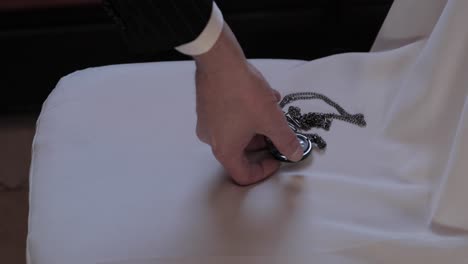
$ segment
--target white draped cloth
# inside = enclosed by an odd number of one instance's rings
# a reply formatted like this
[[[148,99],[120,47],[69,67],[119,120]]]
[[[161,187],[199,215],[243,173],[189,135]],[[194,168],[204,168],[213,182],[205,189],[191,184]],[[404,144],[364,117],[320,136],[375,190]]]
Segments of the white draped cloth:
[[[135,264],[168,263],[324,263],[336,264],[413,263],[419,264],[468,263],[468,0],[396,0],[370,52],[341,54],[274,70],[257,61],[272,86],[283,94],[311,91],[324,94],[352,113],[364,113],[367,127],[358,127],[335,119],[329,131],[316,130],[329,144],[324,152],[314,151],[308,159],[298,164],[283,166],[279,172],[265,182],[246,188],[238,187],[229,182],[208,148],[196,139],[193,86],[193,65],[185,63],[155,63],[135,65],[120,65],[84,70],[63,78],[45,104],[38,123],[31,172],[31,208],[28,239],[29,264],[80,263]],[[294,102],[305,111],[331,112],[335,110],[319,100]]]
[[[433,187],[431,195],[431,211],[427,222],[434,222],[457,228],[468,230],[468,164],[468,74],[468,1],[458,0],[436,0],[420,1],[396,1],[373,48],[376,51],[389,50],[387,54],[411,49],[411,58],[406,58],[403,54],[393,57],[401,62],[389,62],[387,67],[405,67],[397,74],[390,74],[399,79],[388,99],[392,104],[385,109],[387,115],[381,124],[384,130],[382,136],[388,139],[411,145],[424,146],[427,157],[419,162],[429,162],[423,177]],[[409,170],[407,176],[415,176]]]

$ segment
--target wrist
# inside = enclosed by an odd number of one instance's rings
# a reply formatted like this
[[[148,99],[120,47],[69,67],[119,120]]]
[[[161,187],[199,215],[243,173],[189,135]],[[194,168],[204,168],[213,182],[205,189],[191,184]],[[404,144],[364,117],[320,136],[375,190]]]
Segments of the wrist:
[[[205,73],[213,73],[223,71],[227,71],[235,69],[240,69],[248,67],[248,63],[243,51],[229,27],[225,22],[222,32],[216,42],[210,50],[202,54],[193,57],[195,61],[198,72]]]

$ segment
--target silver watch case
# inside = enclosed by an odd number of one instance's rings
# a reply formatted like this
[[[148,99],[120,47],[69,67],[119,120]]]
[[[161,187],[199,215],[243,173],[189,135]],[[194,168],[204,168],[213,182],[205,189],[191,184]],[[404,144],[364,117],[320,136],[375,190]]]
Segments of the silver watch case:
[[[300,161],[304,160],[305,159],[311,154],[312,150],[313,144],[310,139],[306,136],[302,134],[295,132],[296,135],[298,139],[303,150],[303,156],[301,160]],[[271,140],[267,138],[266,140],[269,152],[273,155],[274,158],[280,161],[284,162],[293,163],[293,161],[291,161],[285,156],[278,151]]]

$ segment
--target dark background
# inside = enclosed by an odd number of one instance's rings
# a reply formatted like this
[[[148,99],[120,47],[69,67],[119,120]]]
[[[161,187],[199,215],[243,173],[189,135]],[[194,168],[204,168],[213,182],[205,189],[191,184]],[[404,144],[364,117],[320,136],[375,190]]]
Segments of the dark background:
[[[38,114],[42,104],[59,79],[64,75],[83,68],[113,64],[141,62],[191,59],[172,51],[168,51],[155,54],[132,54],[127,51],[118,29],[99,4],[99,0],[0,0],[0,73],[0,115],[31,114]],[[235,33],[249,58],[277,58],[310,60],[334,54],[346,52],[364,52],[369,50],[393,1],[389,0],[218,0],[217,3],[224,15],[226,20]]]

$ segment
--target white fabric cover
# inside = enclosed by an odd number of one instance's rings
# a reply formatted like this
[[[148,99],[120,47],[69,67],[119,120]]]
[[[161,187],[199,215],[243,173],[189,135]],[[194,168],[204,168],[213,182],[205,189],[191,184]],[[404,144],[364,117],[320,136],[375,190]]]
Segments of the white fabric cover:
[[[193,64],[188,62],[119,65],[88,69],[64,77],[44,105],[38,124],[34,144],[31,182],[28,256],[30,264],[81,263],[125,264],[194,263],[325,263],[329,264],[413,263],[417,264],[468,263],[468,210],[466,206],[468,183],[468,129],[468,1],[462,0],[396,0],[370,54],[343,54],[308,62],[269,60],[254,60],[274,87],[283,93],[313,91],[325,94],[353,113],[364,113],[368,124],[364,129],[335,120],[330,131],[317,130],[329,144],[324,153],[314,152],[311,158],[299,164],[284,166],[279,173],[261,184],[245,188],[236,186],[229,181],[207,146],[198,142],[195,135]],[[297,102],[305,111],[333,111],[330,107],[319,101]]]

